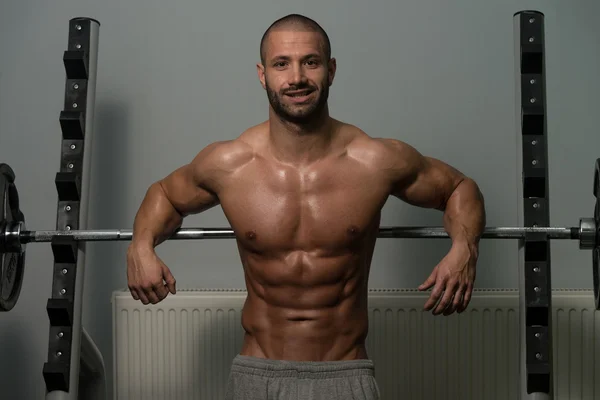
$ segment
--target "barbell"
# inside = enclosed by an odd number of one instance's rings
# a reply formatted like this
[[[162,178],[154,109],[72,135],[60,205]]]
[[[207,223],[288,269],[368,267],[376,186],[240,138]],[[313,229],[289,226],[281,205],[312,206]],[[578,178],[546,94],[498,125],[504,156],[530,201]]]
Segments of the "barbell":
[[[24,215],[19,206],[19,199],[13,170],[6,164],[0,164],[0,203],[3,207],[0,216],[0,253],[2,257],[2,267],[0,305],[0,311],[8,311],[15,305],[20,293],[25,264],[25,248],[27,243],[51,242],[58,237],[68,237],[75,241],[130,241],[134,231],[126,229],[90,230],[27,230]],[[549,239],[578,240],[580,249],[592,249],[593,283],[596,309],[600,309],[600,273],[599,269],[600,249],[600,158],[596,160],[594,171],[593,193],[596,198],[594,216],[590,218],[580,218],[577,226],[569,227],[485,227],[481,239],[525,239],[530,235],[537,234]],[[449,236],[443,227],[389,227],[381,226],[378,233],[378,238],[448,238]],[[230,228],[179,228],[166,240],[189,240],[235,238],[235,232]]]

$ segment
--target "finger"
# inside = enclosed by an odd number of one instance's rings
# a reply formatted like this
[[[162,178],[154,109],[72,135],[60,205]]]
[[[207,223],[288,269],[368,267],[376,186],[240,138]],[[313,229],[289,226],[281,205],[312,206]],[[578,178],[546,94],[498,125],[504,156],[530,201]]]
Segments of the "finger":
[[[166,283],[166,285],[171,293],[174,294],[176,293],[176,281],[170,270],[166,267],[165,266],[163,271],[164,277],[164,279]]]
[[[433,286],[434,285],[436,281],[438,268],[437,269],[437,265],[433,270],[431,274],[429,276],[418,288],[420,290],[427,290]]]
[[[473,285],[472,283],[468,283],[464,294],[462,307],[461,308],[463,312],[467,307],[470,302],[471,298],[473,289]]]
[[[469,286],[468,284],[464,286],[462,296],[459,300],[458,298],[459,303],[457,307],[456,306],[456,310],[459,314],[463,312],[467,309],[468,301],[466,295],[467,297],[467,293],[469,290]]]
[[[129,289],[133,299],[137,301],[138,300],[140,299],[135,289],[131,287],[129,287]]]
[[[157,283],[153,285],[153,291],[156,295],[158,299],[158,301],[162,301],[165,297],[166,298],[169,292],[166,286],[161,282],[162,283]]]
[[[465,287],[461,284],[457,289],[449,306],[445,309],[444,314],[446,316],[450,315],[455,312],[458,311],[462,304],[462,301]]]
[[[438,302],[444,291],[444,290],[445,283],[444,282],[440,280],[433,289],[430,296],[428,300],[424,306],[424,310],[428,311],[432,309]]]
[[[128,288],[133,299],[135,300],[139,300],[139,296],[137,295],[136,290],[133,284],[128,284]]]
[[[455,304],[455,298],[458,296],[455,294],[450,298],[448,306],[444,309],[440,311],[444,316],[448,316],[455,312],[456,308],[454,304]]]
[[[159,302],[158,296],[157,295],[154,291],[152,286],[144,286],[143,288],[143,292],[147,298],[150,303],[155,304]]]
[[[150,303],[150,302],[144,291],[140,288],[136,288],[135,292],[142,303],[142,304],[146,305]]]
[[[456,287],[456,281],[451,281],[447,283],[444,294],[438,305],[433,312],[434,315],[438,315],[442,313],[450,304],[455,293]]]

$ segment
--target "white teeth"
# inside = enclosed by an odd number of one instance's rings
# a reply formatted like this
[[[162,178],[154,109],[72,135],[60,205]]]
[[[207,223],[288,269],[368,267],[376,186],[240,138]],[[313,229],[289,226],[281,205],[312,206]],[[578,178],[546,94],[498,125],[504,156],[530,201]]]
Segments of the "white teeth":
[[[308,93],[292,94],[288,96],[295,97],[302,97],[307,95],[310,93],[306,92]]]

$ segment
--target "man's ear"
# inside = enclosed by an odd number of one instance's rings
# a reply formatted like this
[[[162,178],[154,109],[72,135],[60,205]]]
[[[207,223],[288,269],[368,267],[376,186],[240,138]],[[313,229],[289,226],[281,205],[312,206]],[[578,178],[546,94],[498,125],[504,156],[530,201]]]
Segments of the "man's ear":
[[[329,85],[330,87],[333,83],[334,78],[337,70],[337,62],[335,58],[331,58],[328,63],[328,77]]]
[[[265,71],[264,67],[261,63],[257,63],[256,68],[257,66],[257,73],[263,89],[266,89],[265,76],[264,70]]]

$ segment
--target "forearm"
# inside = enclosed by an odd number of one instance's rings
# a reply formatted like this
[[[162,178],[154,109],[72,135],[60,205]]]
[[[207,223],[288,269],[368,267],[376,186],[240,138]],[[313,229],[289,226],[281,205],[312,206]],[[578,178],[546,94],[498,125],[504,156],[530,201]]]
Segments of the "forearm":
[[[470,246],[477,245],[485,228],[486,222],[485,206],[483,196],[476,183],[471,179],[465,178],[457,186],[446,203],[444,209],[444,227],[451,239],[453,243],[463,243]]]
[[[132,245],[153,248],[169,238],[181,225],[183,221],[183,217],[177,210],[169,200],[160,183],[156,182],[149,187],[137,213],[134,221],[133,230]]]

